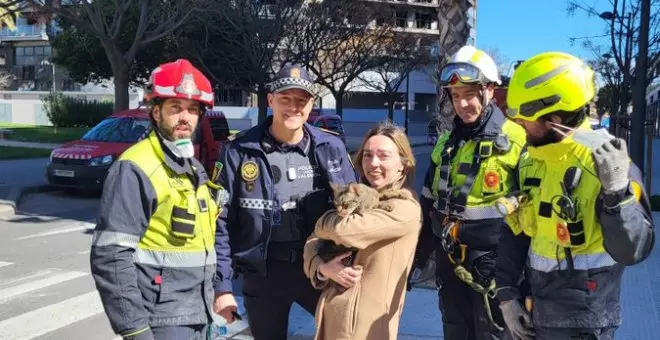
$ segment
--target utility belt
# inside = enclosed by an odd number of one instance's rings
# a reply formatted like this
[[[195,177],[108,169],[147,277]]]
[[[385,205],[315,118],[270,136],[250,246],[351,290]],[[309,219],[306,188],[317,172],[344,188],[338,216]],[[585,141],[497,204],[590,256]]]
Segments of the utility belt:
[[[493,317],[490,305],[490,299],[495,299],[496,291],[496,287],[494,279],[495,271],[496,251],[492,249],[490,250],[470,249],[466,243],[461,242],[459,235],[464,222],[454,218],[445,217],[442,223],[442,229],[440,240],[441,245],[449,260],[454,266],[454,271],[457,276],[474,290],[483,296],[484,300],[484,306],[490,321],[494,327],[500,331],[505,329],[496,323]]]

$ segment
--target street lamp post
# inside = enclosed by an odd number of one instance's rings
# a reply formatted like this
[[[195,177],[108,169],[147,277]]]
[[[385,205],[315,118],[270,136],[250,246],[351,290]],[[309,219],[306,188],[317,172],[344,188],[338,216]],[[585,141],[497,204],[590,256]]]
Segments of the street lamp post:
[[[644,147],[645,143],[644,132],[644,126],[646,119],[646,97],[647,79],[648,57],[649,32],[650,10],[650,0],[641,0],[641,14],[638,53],[635,68],[635,89],[633,101],[634,112],[634,116],[631,122],[631,157],[633,161],[640,169],[644,169]]]

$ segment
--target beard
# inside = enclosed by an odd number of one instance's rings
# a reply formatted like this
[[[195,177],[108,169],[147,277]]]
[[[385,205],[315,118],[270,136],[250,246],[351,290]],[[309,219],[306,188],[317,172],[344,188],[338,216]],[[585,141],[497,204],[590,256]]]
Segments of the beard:
[[[169,127],[161,123],[157,124],[157,129],[161,136],[167,140],[171,141],[175,141],[181,139],[189,138],[192,139],[194,134],[194,130],[193,130],[191,125],[186,123],[181,123],[176,125],[172,127]],[[187,127],[190,132],[190,136],[182,137],[175,136],[176,130],[178,127]]]
[[[550,144],[556,143],[561,141],[561,137],[558,133],[553,130],[549,130],[546,134],[540,137],[534,137],[528,134],[526,139],[529,144],[534,147],[539,147]]]

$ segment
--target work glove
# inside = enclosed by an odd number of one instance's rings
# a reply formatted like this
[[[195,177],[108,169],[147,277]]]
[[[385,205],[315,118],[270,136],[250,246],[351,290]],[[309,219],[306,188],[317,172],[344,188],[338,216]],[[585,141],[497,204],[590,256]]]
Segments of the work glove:
[[[514,339],[529,340],[533,340],[535,336],[531,315],[525,310],[523,305],[518,300],[511,300],[500,303],[500,308],[502,312],[504,320],[509,331],[514,338]]]
[[[603,143],[601,146],[594,150],[593,156],[597,166],[597,171],[603,188],[606,194],[614,193],[624,189],[629,185],[629,180],[630,159],[628,154],[626,142],[622,139],[616,138]]]

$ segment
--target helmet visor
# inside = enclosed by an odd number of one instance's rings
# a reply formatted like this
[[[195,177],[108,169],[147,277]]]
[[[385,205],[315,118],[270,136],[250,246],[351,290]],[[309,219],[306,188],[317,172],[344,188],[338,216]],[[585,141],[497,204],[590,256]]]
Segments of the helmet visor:
[[[440,80],[441,86],[452,86],[457,84],[458,82],[469,85],[482,83],[484,78],[479,69],[473,65],[466,63],[451,63],[443,68],[440,75]]]

